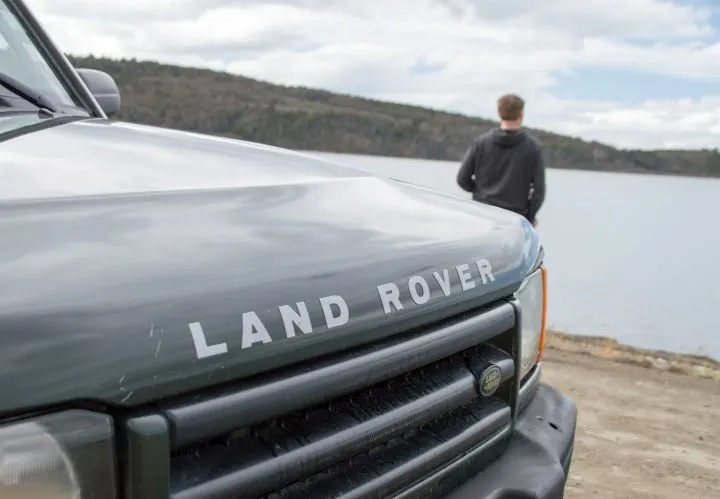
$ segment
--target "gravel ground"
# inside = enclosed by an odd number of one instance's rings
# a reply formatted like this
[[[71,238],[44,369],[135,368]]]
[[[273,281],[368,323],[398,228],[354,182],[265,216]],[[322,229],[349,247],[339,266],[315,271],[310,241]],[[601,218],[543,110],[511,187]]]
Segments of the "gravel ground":
[[[720,497],[720,371],[720,367],[713,360],[636,350],[612,344],[612,340],[583,342],[560,335],[550,339],[544,362],[543,380],[565,391],[578,405],[578,425],[576,446],[566,493],[568,499],[595,497],[612,499],[677,498],[686,499]]]

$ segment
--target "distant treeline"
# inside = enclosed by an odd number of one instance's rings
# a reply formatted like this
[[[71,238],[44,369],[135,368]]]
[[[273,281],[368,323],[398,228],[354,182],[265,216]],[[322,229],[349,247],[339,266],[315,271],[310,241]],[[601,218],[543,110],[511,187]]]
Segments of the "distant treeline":
[[[412,106],[371,100],[301,87],[281,86],[227,73],[134,60],[68,56],[75,66],[103,70],[115,78],[121,90],[123,107],[118,119],[197,132],[234,137],[295,149],[375,155],[449,160],[460,160],[472,139],[496,125],[488,120]],[[545,147],[548,164],[556,168],[608,171],[666,173],[700,176],[720,176],[720,154],[719,150],[621,150],[603,144],[537,130],[533,130]]]

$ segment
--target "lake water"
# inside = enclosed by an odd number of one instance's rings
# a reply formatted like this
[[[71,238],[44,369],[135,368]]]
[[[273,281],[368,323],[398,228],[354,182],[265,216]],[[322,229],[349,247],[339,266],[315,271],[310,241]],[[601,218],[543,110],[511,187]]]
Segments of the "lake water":
[[[549,277],[548,323],[550,328],[572,334],[610,336],[630,345],[707,355],[720,360],[720,331],[716,331],[720,316],[720,231],[717,220],[720,203],[720,180],[708,179],[573,171],[550,169],[547,175],[548,199],[538,215],[538,232],[545,248]],[[454,183],[458,164],[453,162],[314,153],[383,176],[392,177],[467,197]]]

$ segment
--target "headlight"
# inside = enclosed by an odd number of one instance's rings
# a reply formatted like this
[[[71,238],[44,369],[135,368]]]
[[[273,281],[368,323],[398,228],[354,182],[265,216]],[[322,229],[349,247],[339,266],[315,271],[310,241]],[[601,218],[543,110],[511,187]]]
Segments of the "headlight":
[[[546,299],[546,271],[542,266],[527,277],[515,295],[521,306],[521,359],[520,374],[521,380],[531,370],[540,359],[544,345],[545,333]]]
[[[83,410],[69,410],[64,412],[33,418],[28,420],[0,425],[0,497],[10,499],[87,499],[112,499],[116,497],[113,433],[112,420],[107,416]]]

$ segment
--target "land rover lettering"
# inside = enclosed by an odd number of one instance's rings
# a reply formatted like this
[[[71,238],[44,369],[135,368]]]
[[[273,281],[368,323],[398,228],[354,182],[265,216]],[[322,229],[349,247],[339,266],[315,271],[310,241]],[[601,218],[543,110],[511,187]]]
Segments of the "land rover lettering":
[[[382,308],[385,314],[401,311],[410,305],[423,306],[435,298],[447,297],[451,294],[453,283],[460,284],[455,288],[462,292],[472,290],[478,285],[482,286],[495,281],[491,265],[487,259],[479,259],[474,262],[474,267],[467,263],[454,266],[451,271],[447,268],[432,272],[431,280],[421,275],[411,275],[402,286],[395,282],[384,283],[377,286]],[[275,307],[281,320],[285,338],[290,339],[299,335],[311,334],[316,326],[312,322],[308,304],[303,301],[297,301],[294,306],[285,304]],[[251,310],[243,313],[241,320],[241,349],[247,349],[258,345],[272,343],[273,339],[264,321],[257,312]],[[337,294],[318,298],[326,329],[333,329],[347,324],[352,318],[350,307],[343,297]],[[224,342],[209,344],[202,326],[198,321],[188,325],[198,360],[228,353],[228,345]]]

